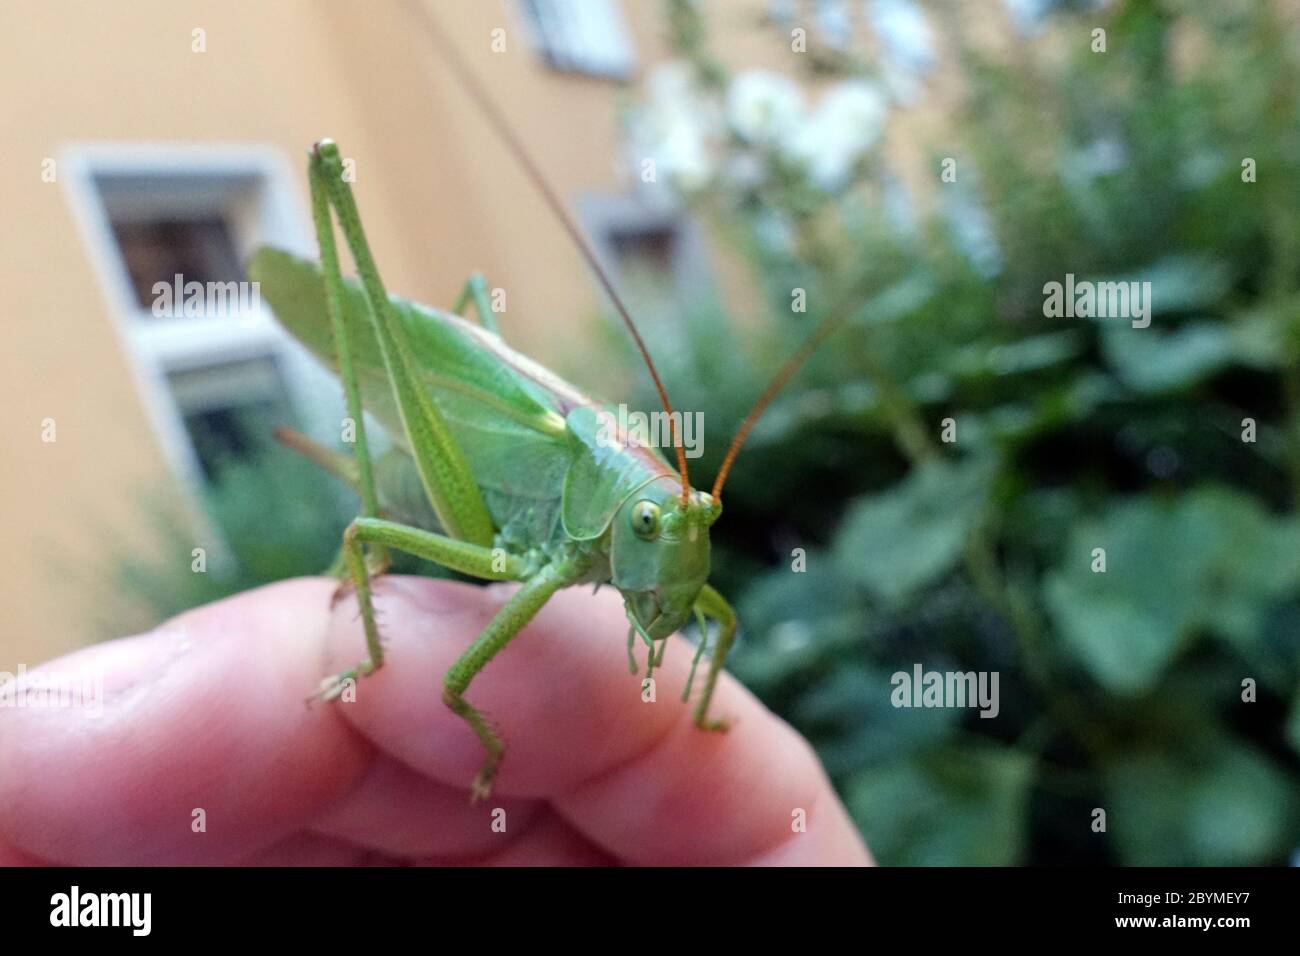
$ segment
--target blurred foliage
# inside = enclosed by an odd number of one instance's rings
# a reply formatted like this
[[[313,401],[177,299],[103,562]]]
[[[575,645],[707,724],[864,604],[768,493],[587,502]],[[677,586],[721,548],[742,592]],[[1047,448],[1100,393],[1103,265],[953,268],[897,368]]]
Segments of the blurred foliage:
[[[355,496],[343,483],[271,438],[274,428],[285,423],[250,411],[236,416],[234,426],[250,446],[239,457],[221,452],[223,441],[196,432],[194,442],[207,442],[199,451],[218,463],[199,494],[200,521],[182,504],[167,507],[161,494],[141,502],[140,512],[151,516],[151,533],[157,544],[144,554],[119,552],[114,562],[116,571],[103,628],[105,635],[115,636],[142,615],[154,624],[181,611],[278,580],[329,572],[339,554],[343,531],[358,511]],[[409,555],[393,554],[393,571],[454,578],[452,573]],[[203,547],[204,571],[196,571],[194,548]]]
[[[118,553],[114,591],[125,599],[112,601],[105,633],[117,633],[122,622],[144,613],[155,621],[262,584],[305,574],[318,574],[332,563],[351,512],[345,490],[319,468],[270,440],[274,424],[255,414],[236,415],[234,427],[250,441],[247,453],[237,457],[221,450],[221,442],[197,432],[195,442],[206,441],[203,450],[215,466],[200,494],[201,517],[198,521],[180,502],[168,507],[164,495],[141,501],[141,513],[151,516],[150,532],[158,544],[146,553]],[[195,548],[203,548],[202,565],[196,565]]]
[[[870,290],[850,302],[848,321],[779,397],[752,435],[724,492],[726,515],[714,528],[714,584],[738,599],[744,633],[730,666],[752,689],[814,742],[874,851],[886,863],[1286,863],[1300,839],[1300,134],[1300,31],[1270,3],[1117,2],[1083,16],[1064,5],[1032,40],[1016,37],[987,52],[966,35],[958,3],[925,3],[941,51],[959,65],[962,93],[929,150],[935,188],[898,215],[899,182],[879,148],[855,159],[852,181],[827,188],[744,115],[734,114],[739,77],[728,75],[712,52],[705,4],[669,2],[678,55],[697,69],[691,108],[652,117],[655,84],[628,116],[633,150],[692,149],[668,163],[668,181],[639,187],[658,203],[666,192],[750,264],[766,313],[737,323],[713,302],[694,302],[686,325],[651,336],[677,408],[705,410],[708,439],[691,475],[705,487],[740,419],[771,373],[847,288]],[[1001,713],[981,720],[976,710],[894,708],[890,675],[919,663],[928,671],[999,671]],[[1044,315],[1045,283],[1077,280],[1151,282],[1151,327],[1119,319],[1053,318]],[[797,108],[774,81],[766,103],[775,137],[799,123]],[[1094,26],[1107,30],[1107,53],[1088,48]],[[806,289],[808,313],[792,310],[792,289]],[[940,180],[944,158],[956,159],[956,183]],[[1093,832],[1094,807],[1107,811],[1106,832]],[[1243,701],[1245,679],[1256,681],[1257,701]],[[1242,177],[1244,158],[1254,159],[1257,182]]]

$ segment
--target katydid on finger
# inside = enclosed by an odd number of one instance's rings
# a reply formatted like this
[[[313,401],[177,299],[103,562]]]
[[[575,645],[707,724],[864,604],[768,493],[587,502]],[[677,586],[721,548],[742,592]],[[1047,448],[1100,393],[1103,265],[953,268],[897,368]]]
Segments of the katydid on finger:
[[[693,618],[700,624],[700,642],[683,695],[688,700],[712,620],[719,624],[693,710],[694,723],[703,730],[726,730],[727,721],[710,716],[710,702],[737,628],[736,616],[727,601],[709,585],[711,525],[721,516],[721,489],[740,445],[774,394],[831,328],[824,322],[772,382],[736,435],[710,493],[691,489],[682,444],[673,436],[677,468],[659,452],[610,432],[610,406],[589,396],[539,364],[507,347],[497,329],[481,277],[471,278],[455,306],[473,305],[478,323],[389,295],[371,255],[337,146],[324,139],[309,152],[309,175],[320,265],[272,248],[258,249],[248,269],[283,326],[341,379],[355,436],[352,457],[324,448],[290,432],[282,439],[352,485],[361,499],[361,513],[344,532],[341,559],[358,601],[367,655],[353,667],[322,682],[319,696],[327,699],[384,664],[384,653],[372,596],[371,577],[384,571],[393,548],[483,580],[522,583],[443,678],[442,700],[473,729],[486,751],[486,761],[471,785],[474,799],[487,797],[505,749],[497,733],[465,697],[471,681],[561,587],[610,583],[621,593],[629,623],[629,659],[638,640],[647,645],[648,673],[662,660],[665,640]],[[668,397],[631,319],[582,236],[472,75],[455,59],[452,64],[582,251],[639,346],[673,425]],[[363,409],[388,430],[397,447],[377,463],[366,440]],[[357,267],[359,280],[343,279],[335,239],[336,222]]]

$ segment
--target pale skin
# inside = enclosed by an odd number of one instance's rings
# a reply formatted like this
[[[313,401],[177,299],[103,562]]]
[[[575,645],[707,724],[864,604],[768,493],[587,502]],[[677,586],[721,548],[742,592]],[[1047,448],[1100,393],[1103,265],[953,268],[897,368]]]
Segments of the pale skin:
[[[315,577],[276,584],[189,612],[148,634],[98,645],[29,671],[25,678],[103,678],[102,710],[7,708],[0,710],[0,863],[89,865],[222,863],[352,865],[370,863],[545,865],[657,864],[860,865],[871,859],[808,743],[725,673],[718,681],[715,700],[735,719],[729,735],[701,734],[675,693],[690,668],[691,648],[677,636],[669,639],[654,703],[645,702],[620,650],[627,619],[617,595],[569,589],[557,593],[475,684],[476,704],[494,718],[513,745],[489,801],[471,806],[466,785],[483,758],[478,742],[430,690],[518,585],[465,585],[388,575],[373,584],[390,664],[356,685],[356,701],[305,707],[301,688],[353,658],[362,633],[353,597],[329,606],[336,581]],[[194,832],[195,808],[203,809],[207,832]],[[493,831],[499,809],[505,812],[505,833]]]

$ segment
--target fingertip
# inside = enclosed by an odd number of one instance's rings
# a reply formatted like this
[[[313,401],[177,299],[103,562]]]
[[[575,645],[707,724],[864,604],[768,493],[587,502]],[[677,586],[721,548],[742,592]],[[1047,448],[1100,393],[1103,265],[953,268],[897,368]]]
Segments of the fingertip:
[[[593,594],[572,587],[556,594],[528,625],[477,673],[463,696],[487,718],[507,748],[493,791],[505,795],[545,798],[564,791],[650,747],[686,709],[667,688],[683,684],[691,652],[681,647],[656,676],[663,690],[654,704],[644,702],[641,679],[628,673],[625,643],[626,620],[616,593]],[[429,579],[385,577],[376,581],[375,604],[387,662],[379,672],[357,683],[355,700],[342,708],[345,717],[380,748],[423,773],[455,786],[466,787],[484,761],[484,747],[465,722],[442,702],[443,676],[512,596],[518,586],[479,586]],[[353,602],[337,606],[330,626],[331,667],[344,667],[354,661],[364,643]]]
[[[787,865],[853,865],[871,862],[809,742],[726,674],[718,683],[713,712],[731,717],[726,733],[704,731],[687,720],[677,724],[662,742],[636,760],[592,780],[556,801],[560,814],[594,842],[630,862],[654,865],[747,864],[780,861]]]

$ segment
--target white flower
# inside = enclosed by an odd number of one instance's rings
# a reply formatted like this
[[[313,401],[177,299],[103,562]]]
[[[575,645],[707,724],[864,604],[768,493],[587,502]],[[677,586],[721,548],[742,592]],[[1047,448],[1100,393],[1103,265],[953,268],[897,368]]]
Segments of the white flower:
[[[693,76],[693,68],[689,62],[682,60],[675,60],[656,65],[647,77],[646,84],[650,103],[660,108],[683,104],[698,95]]]
[[[724,170],[726,182],[733,188],[745,191],[756,189],[762,184],[766,171],[764,162],[750,149],[733,155],[728,159]]]
[[[654,152],[659,174],[665,177],[677,188],[685,192],[691,192],[701,189],[708,183],[714,172],[714,161],[709,145],[702,129],[682,116],[676,116],[677,122],[673,123],[666,129]]]
[[[727,90],[727,116],[732,129],[746,142],[761,144],[774,143],[788,136],[804,117],[804,100],[798,85],[782,74],[767,71],[753,70],[736,75]]]
[[[811,181],[820,189],[829,192],[844,188],[860,158],[878,141],[882,132],[887,106],[885,97],[875,86],[865,81],[855,80],[839,84],[824,95],[812,116],[795,131],[785,144],[786,153],[803,164]]]
[[[679,60],[655,67],[647,79],[647,100],[630,117],[630,148],[635,165],[639,168],[644,161],[652,160],[655,170],[655,181],[665,181],[677,190],[687,193],[697,191],[707,185],[715,172],[717,147],[715,131],[719,124],[718,109],[697,87],[690,64]]]

